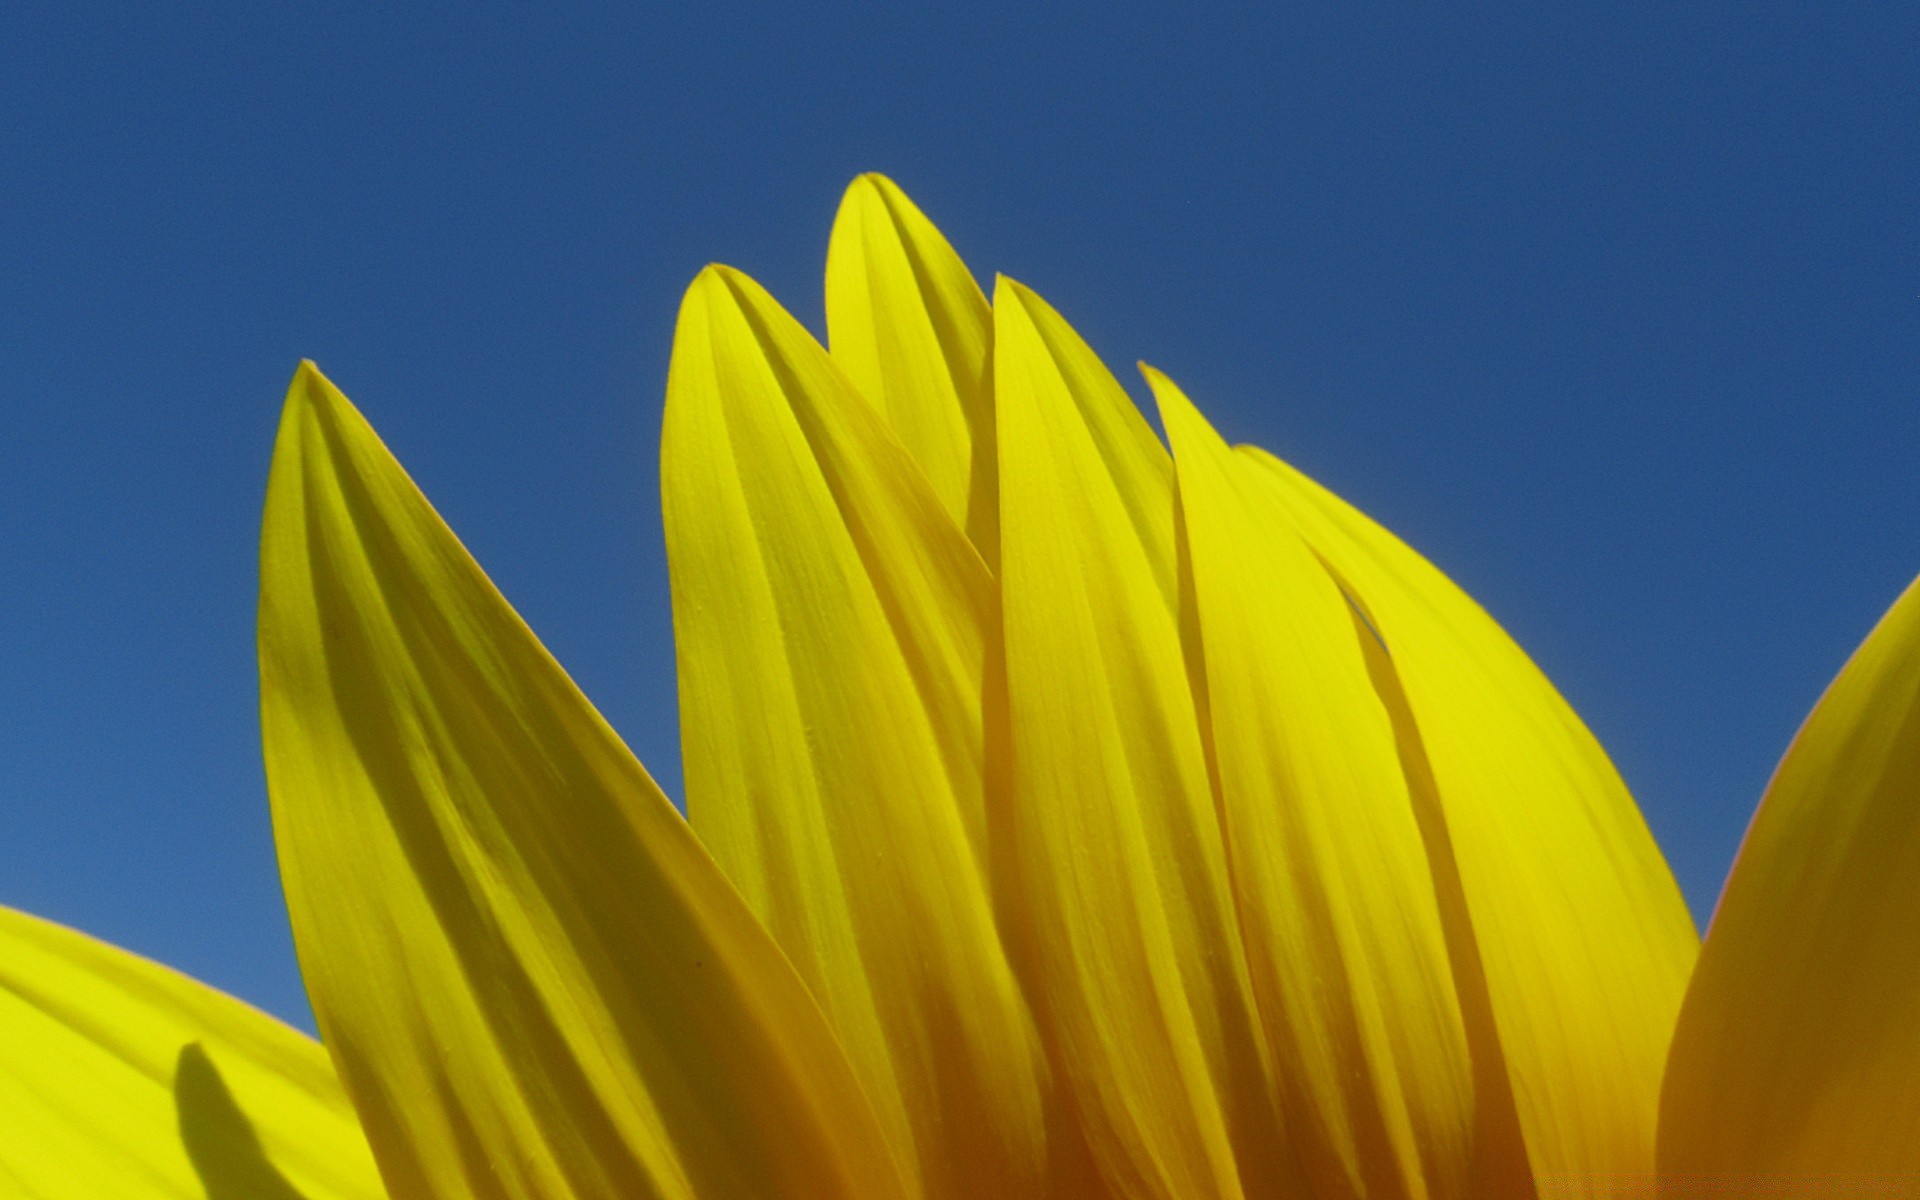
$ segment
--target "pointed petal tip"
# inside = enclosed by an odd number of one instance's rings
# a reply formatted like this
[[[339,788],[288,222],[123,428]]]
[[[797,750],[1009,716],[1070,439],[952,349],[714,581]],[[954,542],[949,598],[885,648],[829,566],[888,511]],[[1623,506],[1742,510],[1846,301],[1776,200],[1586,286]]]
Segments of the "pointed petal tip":
[[[896,236],[907,243],[912,240],[909,215],[924,218],[910,197],[889,177],[879,172],[869,171],[857,175],[845,188],[835,219],[835,230],[840,231],[849,223],[877,220],[893,227]]]
[[[1210,432],[1217,434],[1210,421],[1186,392],[1167,374],[1144,360],[1137,360],[1136,366],[1152,393],[1164,425],[1173,420],[1188,418],[1197,421]]]
[[[304,442],[297,432],[304,426],[317,422],[319,427],[338,429],[362,419],[357,408],[339,387],[310,359],[302,359],[293,376],[281,410],[278,438],[274,455],[276,461],[284,454],[296,454]]]
[[[1004,296],[1022,307],[1030,307],[1039,297],[1031,288],[1010,276],[996,271],[992,296],[994,305],[998,305]]]
[[[900,192],[898,186],[885,174],[875,171],[867,171],[859,174],[849,183],[844,193],[844,200],[849,201],[870,196],[877,199],[883,198],[888,192]]]
[[[1036,289],[1015,278],[1002,274],[996,274],[993,301],[996,306],[1004,296],[1031,321],[1056,324],[1072,332],[1072,326],[1053,304]],[[1081,336],[1075,330],[1072,335],[1078,340]],[[1103,364],[1100,370],[1107,372]]]
[[[1185,400],[1185,394],[1167,374],[1144,360],[1136,360],[1136,368],[1164,407],[1165,401],[1162,392],[1170,392]]]
[[[721,262],[710,261],[701,268],[690,282],[688,288],[689,294],[696,289],[725,281],[729,275],[735,273],[735,269]]]
[[[750,277],[736,268],[722,262],[709,262],[701,268],[689,282],[683,294],[680,306],[682,318],[692,309],[706,309],[710,306],[741,308],[749,291],[743,284],[751,285]]]
[[[339,391],[311,359],[302,358],[296,368],[281,406],[279,422],[279,431],[274,458],[278,460],[283,452],[289,452],[299,443],[295,433],[306,417],[326,412],[331,406],[333,398],[340,395]]]
[[[689,285],[688,296],[707,289],[720,289],[719,293],[732,297],[737,304],[745,302],[748,297],[756,293],[764,293],[765,289],[747,272],[725,263],[715,261],[707,264],[699,271]]]
[[[1153,395],[1176,460],[1180,459],[1182,445],[1193,439],[1192,445],[1196,448],[1203,443],[1218,453],[1227,453],[1230,447],[1212,423],[1180,386],[1164,373],[1141,361],[1139,367]]]
[[[290,406],[297,403],[319,411],[331,410],[338,405],[344,404],[351,408],[351,403],[337,384],[321,370],[312,359],[302,358],[289,385],[287,401]]]
[[[290,405],[297,401],[311,399],[315,393],[323,394],[331,383],[311,358],[301,358],[290,381],[286,401]]]
[[[1170,405],[1182,410],[1189,410],[1198,415],[1197,407],[1180,386],[1165,373],[1143,360],[1136,360],[1136,367],[1152,392],[1159,408],[1164,417]]]
[[[681,311],[683,315],[697,307],[714,314],[731,311],[747,318],[750,326],[757,330],[767,321],[778,323],[783,320],[797,324],[769,291],[748,273],[725,263],[711,262],[701,270],[690,284],[682,300]]]
[[[878,203],[891,220],[899,221],[897,209],[903,206],[912,213],[919,214],[918,206],[904,189],[886,173],[878,171],[865,171],[857,175],[848,185],[843,194],[843,208],[859,203]]]

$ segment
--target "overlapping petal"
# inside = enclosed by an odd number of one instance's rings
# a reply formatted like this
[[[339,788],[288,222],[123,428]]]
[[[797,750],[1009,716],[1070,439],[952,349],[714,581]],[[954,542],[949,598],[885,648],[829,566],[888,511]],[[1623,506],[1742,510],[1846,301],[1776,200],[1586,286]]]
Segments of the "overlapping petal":
[[[981,678],[994,587],[984,564],[914,458],[821,347],[751,279],[711,267],[689,289],[676,335],[662,451],[663,502],[674,599],[689,815],[696,830],[813,989],[929,1195],[1016,1197],[1037,1194],[1047,1170],[1043,1109],[1044,1059],[997,928],[989,885],[982,775]]]
[[[1189,649],[1256,997],[1277,1058],[1292,1140],[1319,1197],[1466,1196],[1476,1130],[1470,1053],[1427,852],[1399,757],[1392,719],[1370,679],[1363,642],[1374,638],[1318,560],[1298,537],[1267,473],[1227,446],[1172,381],[1147,368],[1177,463]]]
[[[260,649],[267,776],[297,946],[319,1024],[394,1195],[556,1200],[582,1196],[892,1198],[904,1193],[881,1127],[806,988],[637,762],[494,589],[348,401],[308,364],[292,384],[275,453],[263,533]]]
[[[353,1112],[320,1044],[258,1011],[166,968],[48,922],[0,907],[0,1194],[46,1200],[373,1200],[385,1194]]]
[[[944,236],[890,179],[869,172],[849,185],[833,226],[825,275],[826,321],[831,353],[858,389],[880,411],[919,466],[942,505],[967,532],[990,567],[997,562],[997,501],[990,359],[992,320],[986,296]]]
[[[1684,1195],[1704,1177],[1718,1187],[1816,1194],[1904,1192],[1920,1181],[1920,582],[1897,601],[1827,689],[1781,763],[1744,842],[1711,927],[1675,1033],[1662,1104],[1658,1161],[1670,1193]]]
[[[1223,845],[1182,656],[1176,613],[1171,460],[1117,383],[1056,312],[1017,283],[1002,279],[994,300],[1006,701],[1011,792],[999,812],[1033,948],[1033,985],[1104,1174],[1127,1197],[1191,1198],[1273,1194],[1298,1182],[1277,1124],[1271,1057],[1258,1029]]]
[[[1482,1003],[1498,1038],[1497,1052],[1507,1073],[1528,1162],[1544,1190],[1604,1188],[1606,1180],[1649,1176],[1664,1054],[1699,943],[1678,891],[1636,807],[1598,744],[1542,674],[1483,610],[1423,558],[1353,508],[1278,459],[1249,447],[1242,452],[1269,473],[1299,533],[1361,610],[1383,645],[1381,695],[1402,708],[1402,752],[1431,791],[1444,831],[1433,861],[1443,900],[1455,893],[1472,940],[1456,949],[1478,960],[1485,999],[1462,993],[1470,1028]]]
[[[1523,652],[1441,572],[1356,510],[1264,451],[1230,450],[1176,386],[1150,370],[1173,456],[1084,341],[1039,296],[1002,278],[991,306],[951,246],[896,185],[870,174],[847,189],[827,254],[827,351],[745,275],[714,266],[690,287],[676,331],[661,459],[691,829],[478,569],[357,412],[309,363],[294,378],[276,445],[262,545],[262,715],[275,827],[302,966],[330,1052],[237,1002],[69,930],[0,910],[0,1193],[49,1198],[579,1200],[621,1197],[892,1200],[1513,1198],[1617,1193],[1663,1171],[1668,1191],[1920,1179],[1920,582],[1885,617],[1807,720],[1757,816],[1690,987],[1699,942],[1648,830],[1597,743]]]

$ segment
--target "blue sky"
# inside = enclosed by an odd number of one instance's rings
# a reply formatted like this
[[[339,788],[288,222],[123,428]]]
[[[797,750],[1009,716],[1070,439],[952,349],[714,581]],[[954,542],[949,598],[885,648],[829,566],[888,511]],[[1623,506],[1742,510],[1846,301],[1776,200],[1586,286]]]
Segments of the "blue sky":
[[[297,359],[310,355],[355,398],[504,590],[672,792],[678,789],[677,732],[655,455],[671,323],[681,288],[715,258],[754,273],[817,330],[826,232],[842,186],[859,170],[886,170],[920,201],[982,275],[1004,270],[1046,294],[1118,368],[1144,357],[1178,377],[1229,436],[1274,448],[1397,529],[1474,593],[1532,652],[1610,748],[1703,919],[1775,759],[1828,678],[1920,565],[1917,11],[1908,6],[1701,4],[1268,12],[1270,6],[743,9],[691,17],[621,5],[347,7],[29,6],[0,48],[0,781],[0,898],[161,958],[294,1020],[307,1021],[273,863],[258,749],[252,631],[258,517],[276,409]]]

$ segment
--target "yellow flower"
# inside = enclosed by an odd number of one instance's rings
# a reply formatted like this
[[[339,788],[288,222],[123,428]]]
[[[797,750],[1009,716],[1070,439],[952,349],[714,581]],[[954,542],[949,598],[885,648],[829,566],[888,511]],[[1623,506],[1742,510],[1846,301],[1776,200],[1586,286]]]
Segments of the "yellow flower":
[[[1842,672],[1793,745],[1755,820],[1704,951],[1641,817],[1594,739],[1523,653],[1441,573],[1353,508],[1261,450],[1228,447],[1169,379],[1148,368],[1171,454],[1082,339],[1035,293],[1002,277],[990,304],[944,238],[890,181],[867,175],[849,188],[827,255],[827,350],[738,271],[708,267],[686,294],[669,374],[661,472],[678,654],[688,817],[684,820],[472,561],[357,412],[310,363],[294,378],[274,455],[262,544],[262,722],[276,836],[300,960],[326,1047],[176,974],[34,918],[0,911],[0,1197],[73,1197],[902,1200],[1651,1195],[1780,1195],[1786,1187],[1920,1186],[1920,593],[1910,589]]]

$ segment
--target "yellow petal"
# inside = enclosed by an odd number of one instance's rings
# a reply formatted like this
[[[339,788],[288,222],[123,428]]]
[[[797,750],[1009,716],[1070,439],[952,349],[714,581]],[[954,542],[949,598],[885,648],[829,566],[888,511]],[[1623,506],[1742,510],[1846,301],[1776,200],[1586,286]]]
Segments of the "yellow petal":
[[[1372,638],[1324,569],[1295,533],[1268,474],[1230,450],[1172,381],[1147,367],[1175,455],[1187,562],[1190,566],[1199,676],[1230,860],[1257,1000],[1278,1059],[1291,1137],[1321,1196],[1454,1196],[1466,1194],[1473,1137],[1473,1087],[1467,1040],[1426,850],[1402,768],[1391,717],[1372,687],[1360,637]]]
[[[253,1198],[264,1200],[369,1200],[385,1195],[355,1117],[320,1044],[258,1011],[166,968],[48,922],[0,907],[0,1168],[0,1194],[47,1200]]]
[[[267,775],[295,938],[317,1018],[388,1182],[398,1196],[545,1200],[579,1197],[898,1197],[898,1177],[866,1100],[804,987],[635,759],[508,606],[348,401],[308,363],[291,386],[271,473],[263,536],[260,648]]]
[[[1044,1167],[1039,1047],[995,924],[985,865],[980,702],[984,628],[992,607],[992,579],[907,452],[810,335],[749,278],[716,266],[695,280],[682,307],[669,379],[662,457],[663,505],[672,578],[689,815],[698,833],[814,991],[898,1143],[913,1147],[927,1193],[942,1196],[1020,1196],[1040,1188]]]
[[[1781,763],[1746,837],[1711,927],[1676,1030],[1662,1105],[1659,1154],[1662,1175],[1735,1178],[1826,1195],[1845,1187],[1903,1192],[1920,1180],[1920,582],[1909,587],[1830,685]]]
[[[870,172],[848,187],[831,232],[825,280],[827,330],[833,357],[856,386],[881,413],[920,468],[944,508],[972,538],[990,564],[995,561],[997,529],[990,366],[991,315],[984,293],[942,234],[890,179]]]
[[[1591,734],[1520,648],[1467,595],[1405,544],[1297,471],[1260,450],[1242,450],[1273,477],[1300,534],[1363,612],[1384,645],[1384,688],[1406,708],[1403,754],[1426,774],[1442,817],[1434,862],[1443,899],[1455,887],[1472,933],[1467,952],[1484,967],[1485,1000],[1508,1076],[1527,1155],[1542,1190],[1588,1188],[1605,1176],[1645,1176],[1650,1168],[1663,1055],[1698,942],[1678,891],[1629,794]]]
[[[1226,866],[1173,607],[1171,461],[1117,383],[1059,316],[1021,285],[1002,279],[995,297],[995,387],[999,424],[1005,677],[1012,790],[995,819],[1002,821],[1032,940],[1034,988],[1101,1168],[1119,1193],[1132,1197],[1234,1197],[1276,1194],[1283,1184],[1266,1049],[1258,1038]]]

